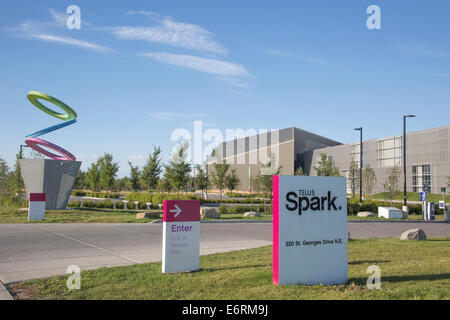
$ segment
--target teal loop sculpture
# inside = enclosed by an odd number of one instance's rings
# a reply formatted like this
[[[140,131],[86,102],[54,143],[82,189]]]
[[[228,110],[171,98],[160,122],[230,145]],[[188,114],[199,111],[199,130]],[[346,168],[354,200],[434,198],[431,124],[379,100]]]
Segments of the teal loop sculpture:
[[[63,102],[49,95],[35,91],[30,91],[27,96],[30,102],[38,108],[52,116],[65,121],[65,122],[40,130],[26,136],[25,142],[29,147],[46,156],[55,160],[60,160],[75,161],[76,157],[66,150],[48,141],[37,138],[37,137],[73,124],[76,122],[77,115],[75,111]],[[66,113],[59,113],[43,105],[38,99],[43,99],[63,109]],[[43,148],[44,147],[59,152],[59,155],[51,152]]]

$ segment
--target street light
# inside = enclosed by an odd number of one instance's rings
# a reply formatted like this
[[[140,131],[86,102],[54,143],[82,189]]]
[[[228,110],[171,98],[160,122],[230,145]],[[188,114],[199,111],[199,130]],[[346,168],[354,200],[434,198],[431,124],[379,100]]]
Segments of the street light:
[[[23,147],[28,147],[30,146],[21,144],[20,147],[20,152],[19,153],[21,159],[22,157]]]
[[[406,174],[406,118],[412,118],[417,117],[414,115],[404,115],[403,118],[403,166],[404,186],[404,195],[403,212],[407,213],[408,210],[407,205],[407,194],[406,187],[407,189]],[[406,218],[406,214],[405,215]]]
[[[359,176],[360,180],[359,187],[360,185],[360,202],[362,205],[362,177],[363,159],[363,140],[362,142],[363,128],[361,127],[353,129],[359,131],[360,131],[360,172]]]

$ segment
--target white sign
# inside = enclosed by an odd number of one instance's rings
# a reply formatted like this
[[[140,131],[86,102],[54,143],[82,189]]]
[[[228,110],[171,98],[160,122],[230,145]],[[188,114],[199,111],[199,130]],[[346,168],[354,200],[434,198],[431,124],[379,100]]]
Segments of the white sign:
[[[163,244],[162,267],[162,273],[168,273],[194,271],[199,269],[200,223],[200,200],[164,200],[163,233]]]
[[[327,285],[344,283],[348,282],[347,233],[347,212],[346,181],[344,177],[283,176],[282,176],[274,175],[273,180],[273,280],[275,285],[307,284],[305,285],[322,284]]]
[[[30,221],[40,220],[44,220],[45,218],[46,195],[45,193],[31,193],[30,192],[29,197],[28,219]]]
[[[445,202],[441,200],[440,202],[439,200],[439,209],[445,209]]]

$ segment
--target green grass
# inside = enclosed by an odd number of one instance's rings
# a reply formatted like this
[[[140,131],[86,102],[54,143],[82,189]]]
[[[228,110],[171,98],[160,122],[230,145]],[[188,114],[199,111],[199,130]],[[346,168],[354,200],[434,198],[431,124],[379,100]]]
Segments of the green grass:
[[[443,195],[442,193],[440,194],[427,194],[427,200],[428,202],[432,201],[436,203],[436,204],[443,200]],[[386,201],[389,201],[389,197],[388,193],[384,194],[385,193],[379,193],[372,195],[368,198],[375,200],[382,200],[386,199]],[[418,192],[417,193],[413,192],[407,192],[407,200],[410,201],[420,201],[420,196]],[[403,193],[398,193],[398,194],[394,196],[393,200],[403,200]],[[450,203],[450,195],[446,195],[446,203]]]
[[[156,220],[147,218],[141,219],[136,219],[136,213],[141,212],[160,212],[160,218],[162,218],[162,210],[125,210],[76,208],[64,210],[46,210],[45,221],[28,221],[28,212],[26,211],[7,207],[9,208],[0,208],[0,223],[84,223],[144,223]],[[223,214],[220,219],[203,219],[206,220],[268,220],[272,219],[272,214],[264,214],[260,217],[245,217],[241,214]]]
[[[156,219],[143,218],[145,219],[136,219],[137,210],[124,210],[102,209],[83,209],[83,208],[63,210],[46,210],[44,221],[36,221],[28,222],[28,212],[9,208],[0,209],[0,223],[142,223],[149,222]],[[146,210],[146,212],[160,212],[162,217],[162,211],[156,210]]]
[[[450,238],[434,238],[424,241],[401,241],[397,239],[372,239],[350,240],[348,245],[349,265],[349,281],[347,285],[283,286],[276,287],[272,283],[272,247],[268,246],[259,248],[204,256],[200,258],[201,271],[191,273],[161,274],[161,263],[140,264],[122,267],[101,268],[96,270],[83,271],[81,275],[81,290],[69,291],[66,287],[67,276],[60,276],[17,283],[10,286],[11,291],[18,293],[18,297],[38,299],[259,299],[444,299],[450,299]],[[366,285],[368,275],[365,270],[372,264],[381,267],[381,290],[369,290]]]
[[[162,219],[162,211],[158,210],[125,210],[103,209],[98,209],[78,208],[63,210],[46,210],[45,221],[28,221],[28,212],[25,210],[20,210],[16,208],[4,207],[0,207],[0,224],[25,223],[144,223],[152,221],[156,219],[143,218],[145,219],[136,219],[136,213],[145,211],[148,212],[159,212]],[[240,220],[238,221],[246,220],[250,221],[267,220],[272,220],[272,214],[264,214],[260,217],[244,217],[243,214],[222,214],[220,219],[201,219],[204,220],[225,221]],[[370,217],[364,218],[351,215],[348,220],[370,220],[386,221],[386,218]],[[408,220],[422,220],[422,215],[409,215]],[[436,220],[443,220],[444,215],[436,215]],[[391,220],[399,220],[397,219],[388,219]]]

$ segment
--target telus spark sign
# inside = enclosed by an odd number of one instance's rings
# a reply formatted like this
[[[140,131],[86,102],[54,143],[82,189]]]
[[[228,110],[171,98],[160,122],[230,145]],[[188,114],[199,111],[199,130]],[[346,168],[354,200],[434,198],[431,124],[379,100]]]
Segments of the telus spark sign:
[[[273,281],[275,285],[305,284],[309,285],[318,284],[328,285],[333,284],[346,283],[348,279],[347,238],[347,212],[346,181],[344,177],[283,176],[282,176],[275,175],[273,179],[273,208],[274,212],[273,223]]]

